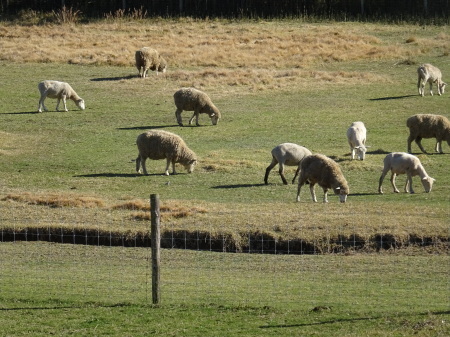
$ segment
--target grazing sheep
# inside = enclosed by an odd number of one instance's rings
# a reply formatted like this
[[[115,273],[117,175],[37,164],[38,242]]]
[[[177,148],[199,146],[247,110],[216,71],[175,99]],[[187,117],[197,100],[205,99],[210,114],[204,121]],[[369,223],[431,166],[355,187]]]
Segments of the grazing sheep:
[[[433,83],[436,83],[438,90],[439,95],[443,94],[445,90],[446,83],[442,81],[442,74],[440,70],[436,67],[430,64],[423,64],[417,69],[418,75],[418,84],[417,84],[419,95],[424,96],[424,88],[426,83],[428,82],[430,86],[430,95],[433,96],[432,87]]]
[[[199,114],[204,113],[208,114],[211,119],[212,124],[216,125],[221,117],[219,109],[213,104],[211,100],[207,94],[201,91],[194,88],[182,88],[175,92],[174,97],[174,101],[177,109],[175,113],[177,121],[180,126],[183,126],[181,115],[182,110],[189,111],[194,111],[193,115],[189,121],[189,125],[191,125],[194,118],[196,118],[196,125],[199,126],[198,120]]]
[[[144,47],[135,52],[136,69],[138,69],[140,78],[144,78],[147,77],[147,73],[148,69],[153,70],[151,71],[156,71],[157,76],[159,71],[165,73],[167,68],[167,63],[165,59],[154,49],[148,47]]]
[[[299,145],[291,143],[283,143],[273,148],[271,152],[272,156],[272,161],[266,169],[264,180],[265,184],[268,185],[268,178],[270,171],[274,168],[277,163],[279,164],[279,173],[284,184],[287,185],[288,183],[284,175],[284,165],[291,166],[298,166],[292,181],[293,184],[299,172],[300,167],[299,165],[303,158],[312,154],[308,149]]]
[[[66,104],[66,98],[73,100],[80,110],[85,110],[85,104],[84,100],[80,97],[68,83],[64,82],[56,81],[46,80],[38,83],[38,88],[40,92],[40,97],[38,109],[38,112],[42,112],[42,108],[46,111],[48,111],[44,103],[44,102],[47,97],[52,98],[56,98],[57,100],[56,110],[59,111],[59,106],[61,99],[63,102],[65,111],[68,111]]]
[[[447,143],[450,147],[450,121],[445,117],[440,115],[426,114],[417,114],[408,118],[406,124],[410,131],[410,134],[407,141],[408,145],[408,152],[411,153],[411,142],[414,140],[423,153],[427,153],[421,144],[422,138],[436,138],[435,152],[443,153],[442,146],[442,140],[447,141]]]
[[[328,203],[327,197],[328,189],[333,189],[334,193],[339,195],[341,203],[345,203],[349,192],[349,188],[346,180],[342,173],[339,165],[331,159],[321,154],[316,154],[305,157],[300,164],[300,172],[297,195],[297,202],[300,202],[300,192],[301,188],[305,183],[309,182],[311,195],[314,202],[317,202],[314,187],[317,182],[323,189],[324,193],[323,203]]]
[[[165,175],[169,175],[169,167],[172,162],[172,174],[176,174],[175,163],[179,163],[183,165],[189,173],[192,173],[195,165],[197,161],[195,153],[189,149],[185,142],[179,136],[169,132],[161,130],[150,130],[144,133],[143,133],[138,136],[136,142],[139,152],[139,154],[136,160],[136,172],[141,173],[140,168],[142,164],[143,173],[148,176],[145,163],[146,159],[149,158],[153,160],[166,159],[167,163],[165,171]]]
[[[384,160],[384,167],[381,176],[380,175],[378,192],[383,195],[382,187],[382,183],[386,174],[390,169],[391,173],[391,177],[390,180],[395,193],[400,193],[395,184],[396,175],[407,173],[407,178],[404,191],[413,194],[414,192],[412,186],[412,177],[417,175],[421,176],[420,177],[426,193],[431,191],[433,183],[436,179],[429,177],[418,158],[410,154],[402,152],[394,152],[387,155]]]
[[[365,145],[366,139],[366,130],[365,126],[363,122],[357,121],[359,122],[353,122],[350,126],[347,131],[347,136],[348,142],[350,146],[351,154],[352,159],[355,159],[355,155],[357,154],[360,160],[364,160],[367,149]]]

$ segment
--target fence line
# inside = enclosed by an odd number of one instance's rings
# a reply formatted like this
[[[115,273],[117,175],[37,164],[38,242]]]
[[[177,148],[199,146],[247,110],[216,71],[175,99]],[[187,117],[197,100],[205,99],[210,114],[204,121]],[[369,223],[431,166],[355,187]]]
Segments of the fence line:
[[[114,216],[102,216],[101,220],[95,219],[90,210],[74,209],[77,221],[72,221],[65,210],[55,209],[49,218],[30,213],[30,219],[15,219],[12,212],[2,209],[0,213],[0,293],[12,298],[18,306],[34,305],[33,298],[47,298],[58,306],[59,302],[84,303],[98,301],[102,303],[159,303],[204,302],[206,295],[210,302],[272,305],[307,300],[311,306],[321,304],[317,298],[305,298],[300,287],[305,276],[313,285],[329,278],[338,280],[335,287],[339,288],[343,271],[351,277],[359,277],[360,271],[353,274],[346,261],[351,256],[356,266],[361,261],[356,252],[380,252],[381,254],[366,254],[371,262],[363,267],[363,273],[369,270],[376,275],[383,275],[387,272],[383,260],[397,249],[407,247],[424,249],[437,254],[422,258],[419,267],[409,270],[408,262],[399,258],[398,264],[403,274],[390,277],[400,277],[407,286],[409,277],[420,278],[430,286],[436,288],[436,295],[443,296],[442,272],[439,268],[448,256],[448,236],[409,237],[408,242],[401,242],[383,229],[383,223],[368,239],[354,234],[346,234],[335,237],[329,232],[317,229],[320,235],[312,239],[292,239],[280,240],[275,233],[257,233],[252,225],[243,225],[239,234],[213,233],[216,229],[197,231],[182,230],[174,223],[161,225],[160,278],[158,296],[153,291],[150,240],[149,231],[117,230],[121,228],[142,227],[142,221],[113,220]],[[338,303],[339,299],[333,298],[335,289],[313,289],[328,299],[330,303]],[[356,233],[347,223],[340,228],[333,228],[336,232]],[[390,282],[381,278],[377,281],[384,292],[390,287]],[[301,238],[304,230],[299,223],[295,229]],[[360,299],[363,303],[368,295],[362,293]],[[86,212],[81,221],[79,212]],[[37,222],[38,227],[26,226]],[[108,223],[113,230],[105,230]],[[155,210],[150,213],[160,214]]]

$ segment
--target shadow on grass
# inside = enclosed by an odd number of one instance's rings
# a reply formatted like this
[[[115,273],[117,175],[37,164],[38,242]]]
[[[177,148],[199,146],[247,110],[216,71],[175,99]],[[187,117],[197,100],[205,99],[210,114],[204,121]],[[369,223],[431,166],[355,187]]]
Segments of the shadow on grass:
[[[121,177],[129,178],[134,177],[138,177],[143,176],[143,175],[135,173],[129,173],[131,174],[123,173],[96,173],[98,174],[94,174],[76,175],[72,177],[82,177],[86,178],[91,177],[89,178],[104,177],[110,178]],[[159,175],[157,174],[152,174],[155,175]]]
[[[118,81],[126,79],[136,78],[139,76],[135,75],[130,75],[126,76],[112,77],[98,78],[94,78],[90,80],[93,81],[100,81],[98,82],[105,81]]]
[[[256,187],[263,186],[267,186],[263,183],[259,183],[261,184],[245,184],[227,185],[220,185],[212,187],[212,188],[217,189],[226,189],[241,188]]]
[[[328,324],[333,324],[337,323],[350,322],[364,321],[373,320],[384,319],[387,317],[384,315],[380,316],[369,317],[353,318],[346,318],[330,320],[326,320],[317,322],[306,323],[294,324],[283,324],[277,325],[261,326],[258,328],[265,329],[288,328],[302,327],[307,326],[312,326]],[[423,316],[427,316],[431,314],[438,315],[449,315],[450,311],[439,311],[435,312],[427,312],[417,313],[405,314],[401,315],[398,314],[394,315],[398,317],[400,316],[404,317]]]
[[[117,130],[142,130],[157,129],[170,128],[177,127],[181,127],[177,124],[172,125],[154,126],[141,126],[127,127],[117,128]]]
[[[10,112],[4,113],[2,114],[9,115],[19,115],[34,114],[39,114],[39,112],[35,111],[31,111],[27,112]]]
[[[402,96],[393,96],[377,98],[368,99],[371,101],[379,101],[390,100],[401,99],[413,97],[420,96],[418,95],[406,95]]]

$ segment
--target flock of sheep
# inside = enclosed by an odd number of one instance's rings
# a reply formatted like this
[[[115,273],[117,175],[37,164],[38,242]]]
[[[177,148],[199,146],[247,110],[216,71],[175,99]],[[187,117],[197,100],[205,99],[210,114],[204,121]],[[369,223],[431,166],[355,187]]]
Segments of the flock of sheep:
[[[312,201],[317,202],[314,187],[317,183],[324,191],[323,202],[328,202],[327,193],[330,188],[339,196],[341,204],[345,202],[349,193],[349,187],[339,165],[333,160],[321,154],[313,154],[305,147],[291,143],[283,143],[272,149],[272,160],[265,173],[264,182],[268,185],[268,178],[271,170],[278,164],[280,176],[284,184],[288,184],[284,174],[284,166],[298,166],[292,182],[298,177],[297,201],[300,201],[300,192],[303,185],[309,184]],[[175,163],[181,163],[190,174],[197,163],[197,156],[177,134],[161,130],[150,130],[139,135],[136,141],[139,153],[136,162],[136,172],[148,175],[145,163],[148,158],[153,160],[166,159],[165,175],[169,175],[169,168],[172,164],[172,174],[176,174]],[[378,193],[383,194],[382,183],[387,173],[391,171],[391,183],[395,193],[399,192],[395,184],[396,175],[407,174],[405,192],[414,193],[412,186],[412,177],[418,175],[427,193],[431,191],[434,179],[430,177],[417,157],[405,152],[393,152],[384,157],[384,166],[379,181]],[[442,153],[442,141],[446,141],[450,147],[450,121],[444,116],[428,114],[418,114],[408,118],[406,124],[410,131],[408,139],[408,152],[411,152],[411,142],[415,141],[423,153],[427,153],[421,145],[421,138],[436,138],[436,152]],[[182,88],[174,93],[174,101],[176,108],[175,116],[178,124],[182,127],[181,111],[195,111],[188,124],[195,118],[197,127],[199,114],[203,113],[209,116],[213,125],[217,124],[221,116],[219,109],[215,106],[207,94],[194,88]],[[67,112],[66,99],[72,99],[81,110],[85,109],[85,103],[68,83],[48,80],[39,83],[40,98],[38,111],[47,110],[44,104],[46,97],[58,99],[56,108],[58,112],[61,99]],[[166,72],[167,62],[155,49],[145,47],[135,52],[136,65],[140,77],[145,78],[149,69],[157,72]],[[347,131],[347,137],[351,152],[352,159],[358,158],[364,160],[368,146],[365,145],[367,131],[363,122],[358,121],[351,124]],[[432,88],[434,82],[437,86],[438,94],[443,95],[446,83],[442,81],[442,75],[439,69],[429,64],[423,64],[418,69],[418,94],[424,96],[424,87],[427,82],[430,86],[430,94],[433,95]]]

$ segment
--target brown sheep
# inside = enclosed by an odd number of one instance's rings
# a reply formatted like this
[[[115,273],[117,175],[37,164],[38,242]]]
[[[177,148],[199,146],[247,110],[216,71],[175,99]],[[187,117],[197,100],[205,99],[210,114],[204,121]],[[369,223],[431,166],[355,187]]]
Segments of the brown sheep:
[[[298,184],[297,199],[298,203],[300,200],[300,192],[301,188],[305,183],[309,182],[311,195],[314,202],[317,202],[314,187],[316,183],[323,188],[324,194],[323,202],[328,203],[327,196],[328,189],[333,189],[335,194],[339,195],[341,203],[345,203],[349,192],[349,188],[346,180],[338,164],[331,159],[321,154],[314,154],[316,155],[311,155],[304,158],[300,165],[300,175]]]
[[[140,78],[143,78],[147,77],[147,73],[148,69],[153,70],[151,71],[156,71],[157,76],[159,71],[165,73],[167,68],[167,63],[163,57],[154,49],[147,47],[143,47],[135,53],[136,68],[138,69]]]
[[[192,173],[197,160],[194,152],[190,150],[181,137],[175,134],[162,130],[150,130],[141,134],[137,138],[136,142],[139,152],[136,162],[136,171],[141,174],[141,164],[144,175],[148,175],[146,168],[145,162],[148,157],[153,160],[166,159],[167,161],[165,175],[169,175],[169,167],[172,162],[172,174],[176,174],[175,163],[179,163],[183,165],[189,173]]]
[[[435,148],[436,152],[443,153],[442,146],[442,140],[447,141],[447,143],[450,147],[450,121],[445,117],[440,115],[426,114],[417,114],[408,118],[406,124],[410,131],[410,134],[407,141],[408,147],[408,152],[411,153],[411,142],[414,140],[422,152],[427,153],[424,149],[421,143],[422,138],[436,138],[436,144]]]
[[[199,114],[204,113],[208,114],[211,119],[212,124],[216,125],[221,117],[219,109],[213,104],[211,100],[207,94],[197,89],[193,88],[182,88],[175,92],[174,97],[174,101],[177,109],[175,113],[177,121],[180,126],[183,126],[181,115],[182,110],[189,111],[194,111],[193,115],[189,121],[189,125],[191,125],[194,118],[196,118],[196,125],[199,126],[198,117],[199,119]]]

